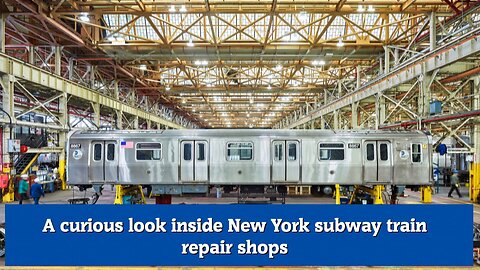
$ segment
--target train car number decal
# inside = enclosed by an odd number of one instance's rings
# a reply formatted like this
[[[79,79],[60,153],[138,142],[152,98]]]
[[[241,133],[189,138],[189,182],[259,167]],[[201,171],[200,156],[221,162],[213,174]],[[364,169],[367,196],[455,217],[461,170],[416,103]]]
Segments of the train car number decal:
[[[348,148],[360,148],[360,143],[348,143]]]
[[[71,143],[70,146],[71,149],[80,149],[81,148],[81,144],[79,143]]]

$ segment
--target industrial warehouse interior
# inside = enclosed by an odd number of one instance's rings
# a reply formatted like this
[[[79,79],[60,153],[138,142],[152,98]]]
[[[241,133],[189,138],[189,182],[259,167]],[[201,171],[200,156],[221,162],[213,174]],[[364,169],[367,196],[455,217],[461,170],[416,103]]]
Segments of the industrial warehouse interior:
[[[5,208],[14,204],[86,204],[92,207],[107,204],[257,204],[268,205],[339,204],[470,205],[473,209],[473,254],[472,263],[480,263],[480,89],[480,2],[443,0],[131,0],[2,0],[0,4],[0,77],[1,101],[0,118],[1,140],[0,187],[2,191],[0,207],[0,264],[4,265],[10,251],[5,250],[6,227]]]

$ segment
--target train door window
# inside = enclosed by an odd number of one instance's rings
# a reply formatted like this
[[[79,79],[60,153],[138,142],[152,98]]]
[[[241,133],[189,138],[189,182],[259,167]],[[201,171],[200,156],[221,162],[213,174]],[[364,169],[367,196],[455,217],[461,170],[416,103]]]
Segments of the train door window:
[[[295,161],[297,158],[297,144],[295,143],[289,143],[288,146],[288,160],[291,161]]]
[[[422,151],[421,148],[421,144],[417,143],[413,143],[411,149],[412,149],[411,160],[413,163],[417,163],[421,162]]]
[[[94,144],[94,150],[93,157],[94,161],[100,161],[102,157],[102,144],[98,143],[96,144]]]
[[[344,144],[342,143],[320,143],[319,146],[319,159],[322,160],[344,160]]]
[[[198,143],[198,147],[197,160],[201,161],[205,160],[205,144],[203,143]]]
[[[137,143],[136,148],[136,159],[141,161],[150,160],[160,160],[162,156],[162,147],[161,143]]]
[[[253,143],[249,142],[235,142],[231,143],[227,143],[227,159],[228,161],[243,160],[252,160],[253,158]]]
[[[367,154],[367,160],[369,161],[373,161],[375,159],[375,155],[374,144],[370,143],[368,143],[366,148]]]
[[[183,159],[186,161],[188,161],[192,159],[192,144],[190,143],[186,143],[184,144]]]
[[[283,144],[281,143],[276,143],[275,146],[275,159],[276,161],[280,161],[283,160]]]
[[[388,148],[387,144],[383,143],[381,143],[380,146],[380,160],[385,161],[389,160],[388,159]]]
[[[106,154],[108,162],[109,161],[113,161],[115,158],[115,145],[116,144],[111,143],[107,144],[107,154]]]

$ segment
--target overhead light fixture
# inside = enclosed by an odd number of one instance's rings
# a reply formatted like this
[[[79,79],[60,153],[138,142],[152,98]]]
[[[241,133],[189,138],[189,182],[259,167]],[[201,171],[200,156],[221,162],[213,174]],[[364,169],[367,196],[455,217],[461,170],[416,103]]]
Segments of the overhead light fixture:
[[[365,12],[365,10],[363,6],[364,5],[359,5],[357,9],[357,12]]]
[[[368,11],[369,12],[374,12],[375,11],[375,7],[374,9],[373,5],[369,5],[368,8],[367,12]]]
[[[171,87],[167,85],[166,87],[165,85],[165,90],[168,91],[172,90],[171,89]]]
[[[317,66],[322,66],[326,64],[327,63],[323,60],[314,60],[313,62],[312,60],[312,65]]]
[[[183,13],[187,12],[186,6],[184,5],[182,5],[179,11]]]
[[[174,5],[171,5],[169,11],[170,12],[176,12],[176,9]]]
[[[249,103],[252,104],[254,103],[254,98],[253,97],[251,98],[250,99]]]
[[[187,44],[188,47],[194,47],[194,44],[192,39],[189,39],[188,43]]]
[[[208,61],[204,60],[200,61],[201,60],[196,60],[194,63],[195,65],[200,66],[206,66],[208,65]]]
[[[195,112],[197,110],[194,108],[192,108],[192,112]]]
[[[269,84],[267,88],[269,90],[273,89],[272,88],[270,84]]]
[[[80,20],[84,22],[89,22],[90,20],[90,19],[87,13],[80,13],[82,14],[78,17],[79,19]]]
[[[186,100],[184,99],[182,99],[182,104],[185,104],[186,102]]]
[[[279,71],[284,67],[280,64],[279,64],[274,68],[278,71]]]
[[[338,43],[335,45],[338,47],[343,47],[344,45],[343,40],[341,39],[339,39]]]
[[[139,66],[139,69],[142,70],[147,70],[147,66],[144,64],[143,64]]]

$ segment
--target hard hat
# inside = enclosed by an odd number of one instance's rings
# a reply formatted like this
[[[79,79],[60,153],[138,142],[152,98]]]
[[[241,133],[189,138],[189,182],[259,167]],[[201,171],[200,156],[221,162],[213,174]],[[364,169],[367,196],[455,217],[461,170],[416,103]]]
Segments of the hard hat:
[[[21,177],[23,179],[28,179],[29,175],[27,174],[22,174]]]
[[[453,169],[452,172],[454,173],[458,173],[458,170],[457,169]]]
[[[39,178],[35,178],[34,181],[36,183],[37,183],[41,182]]]

